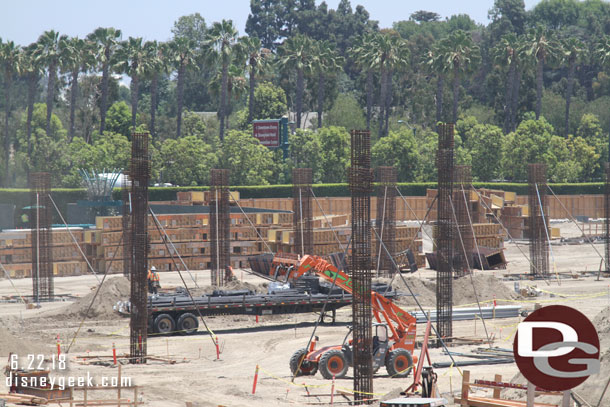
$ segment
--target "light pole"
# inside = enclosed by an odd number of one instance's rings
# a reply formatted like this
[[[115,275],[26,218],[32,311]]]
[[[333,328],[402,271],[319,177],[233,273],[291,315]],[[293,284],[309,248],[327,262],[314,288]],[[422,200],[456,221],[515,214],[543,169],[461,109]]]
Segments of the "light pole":
[[[416,133],[417,129],[409,124],[409,123],[403,120],[398,120],[397,123],[399,124],[403,124],[409,128],[409,129],[413,131],[414,136],[416,136]]]

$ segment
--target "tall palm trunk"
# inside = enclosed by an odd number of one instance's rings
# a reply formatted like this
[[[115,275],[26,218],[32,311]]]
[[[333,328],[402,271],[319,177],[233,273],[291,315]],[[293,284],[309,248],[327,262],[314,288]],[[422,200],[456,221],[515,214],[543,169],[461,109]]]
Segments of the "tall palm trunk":
[[[301,127],[302,101],[304,88],[304,73],[302,69],[297,69],[297,83],[296,106],[296,127],[300,129]]]
[[[512,108],[513,104],[512,103],[513,88],[516,74],[516,68],[515,63],[513,60],[510,65],[509,70],[507,77],[506,90],[504,109],[504,121],[503,130],[504,134],[508,134],[511,128]]]
[[[31,125],[33,117],[34,102],[36,90],[37,79],[37,75],[31,72],[28,76],[27,106],[26,128],[27,146],[27,151],[28,159],[31,155],[32,151],[31,138],[32,130]]]
[[[220,123],[220,140],[223,141],[224,139],[225,122],[226,108],[227,99],[228,77],[228,63],[223,62],[222,69],[222,76],[221,81],[222,79],[221,90],[221,97],[219,109]]]
[[[516,67],[516,79],[513,83],[512,95],[511,116],[511,120],[510,131],[512,132],[516,130],[517,124],[517,117],[519,102],[519,98],[520,88],[523,71],[522,67]]]
[[[158,81],[158,72],[154,72],[151,81],[151,119],[150,124],[151,134],[154,138],[156,135],[155,125],[156,115],[157,103]]]
[[[46,123],[46,135],[51,138],[51,120],[53,107],[54,97],[54,91],[56,79],[57,63],[53,62],[49,65],[48,72],[48,85],[46,101],[47,106]]]
[[[453,104],[452,121],[454,124],[457,123],[458,101],[459,99],[459,94],[460,80],[459,73],[457,68],[454,68],[453,89]]]
[[[133,132],[135,131],[136,125],[137,111],[138,105],[139,81],[139,77],[137,74],[133,74],[131,80],[131,95],[132,115],[132,119],[131,123]]]
[[[386,87],[387,88],[386,92],[385,113],[384,128],[383,135],[386,136],[389,134],[389,120],[392,101],[392,89],[393,71],[389,69]]]
[[[573,87],[573,84],[575,72],[575,60],[570,58],[569,65],[568,80],[566,94],[566,102],[565,121],[564,134],[567,138],[569,131],[569,124],[570,106]]]
[[[320,128],[322,127],[323,101],[324,101],[325,77],[324,73],[321,69],[318,74],[318,93],[317,110],[318,122],[317,127]]]
[[[373,96],[373,70],[369,69],[367,72],[367,77],[366,90],[367,94],[366,101],[367,104],[366,119],[367,130],[370,131],[370,126],[372,110]]]
[[[253,119],[254,109],[254,93],[256,85],[255,70],[255,66],[250,60],[250,68],[249,89],[248,112],[248,123],[251,123]]]
[[[11,93],[12,77],[12,73],[10,69],[6,69],[5,72],[4,84],[5,102],[5,112],[4,135],[4,176],[5,174],[4,186],[8,188],[10,180],[9,169],[9,163],[11,147],[11,138],[9,132],[9,120],[11,112]]]
[[[536,120],[538,120],[540,116],[541,112],[541,106],[543,82],[543,65],[544,63],[542,57],[539,57],[537,63],[536,83],[537,87],[536,92],[536,96],[537,96],[535,113],[536,115]]]
[[[72,142],[75,132],[75,116],[76,104],[78,88],[78,81],[79,69],[72,70],[71,77],[70,104],[70,113],[69,136],[69,142]]]
[[[443,98],[444,78],[444,74],[439,73],[437,78],[436,101],[436,121],[437,123],[442,121],[443,107]]]
[[[379,100],[379,105],[378,128],[378,133],[379,137],[383,137],[383,128],[385,108],[386,99],[387,75],[387,71],[384,66],[383,61],[381,64],[381,86]]]
[[[109,80],[109,70],[110,48],[106,47],[104,52],[105,58],[102,68],[101,98],[100,103],[100,134],[103,134],[105,129],[105,125],[107,105],[108,90]]]
[[[185,65],[184,63],[181,63],[178,70],[177,87],[177,138],[178,140],[181,136],[182,109],[183,107],[183,89],[184,85]]]

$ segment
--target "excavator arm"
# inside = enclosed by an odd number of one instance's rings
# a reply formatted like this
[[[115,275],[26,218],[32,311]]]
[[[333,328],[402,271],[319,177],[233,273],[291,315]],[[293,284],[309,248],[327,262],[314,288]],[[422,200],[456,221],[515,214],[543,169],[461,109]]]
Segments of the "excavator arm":
[[[383,318],[392,332],[391,336],[397,347],[405,348],[412,351],[414,346],[416,331],[416,319],[410,314],[379,293],[371,290],[371,304],[374,316],[377,322],[381,323]],[[359,294],[354,292],[353,282],[350,276],[322,258],[317,256],[305,255],[299,261],[297,267],[290,272],[289,279],[297,279],[307,273],[313,273],[336,285],[354,296]]]

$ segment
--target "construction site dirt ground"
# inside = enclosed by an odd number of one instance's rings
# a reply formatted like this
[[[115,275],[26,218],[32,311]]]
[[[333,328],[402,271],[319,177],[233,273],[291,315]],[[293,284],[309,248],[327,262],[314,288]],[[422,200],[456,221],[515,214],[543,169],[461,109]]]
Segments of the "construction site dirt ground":
[[[309,402],[330,402],[331,382],[323,379],[320,375],[299,377],[292,384],[288,363],[293,352],[307,344],[317,318],[316,314],[297,314],[288,316],[262,316],[257,324],[254,316],[226,316],[205,318],[209,328],[218,336],[221,350],[220,360],[216,360],[216,349],[212,339],[201,325],[198,334],[187,336],[154,336],[148,338],[148,354],[175,360],[175,365],[154,362],[144,365],[122,365],[122,376],[139,387],[140,396],[147,406],[184,406],[187,401],[193,402],[193,406],[247,406],[304,405]],[[70,346],[68,370],[52,374],[66,376],[92,376],[98,380],[118,375],[118,368],[79,364],[74,361],[76,356],[95,355],[111,356],[114,343],[119,355],[129,353],[129,320],[109,311],[115,296],[126,295],[122,288],[98,297],[99,304],[93,306],[97,316],[83,320],[83,301],[44,303],[41,309],[26,310],[22,304],[0,303],[0,356],[5,360],[9,353],[50,355],[56,351],[56,338],[59,334],[64,353]],[[476,283],[478,299],[488,305],[495,295],[499,304],[519,304],[526,310],[533,310],[535,304],[562,304],[574,307],[599,324],[602,354],[606,354],[610,340],[610,323],[607,316],[600,319],[599,314],[610,305],[610,279],[603,277],[598,281],[594,275],[580,276],[580,271],[598,271],[604,247],[602,243],[571,245],[552,244],[552,258],[555,262],[552,272],[573,272],[575,278],[551,279],[547,282],[520,280],[521,287],[534,284],[542,292],[537,298],[514,298],[514,281],[501,280],[505,275],[529,273],[529,265],[521,250],[529,257],[529,248],[526,243],[508,243],[505,254],[509,264],[506,270],[475,272],[474,279],[484,281],[487,286]],[[521,318],[511,318],[481,321],[454,321],[454,336],[485,339],[487,335],[494,338],[493,346],[511,348],[516,327]],[[320,346],[342,343],[351,319],[350,307],[337,311],[337,325],[322,324],[317,331]],[[55,278],[55,293],[82,297],[90,293],[97,283],[94,276]],[[374,396],[386,399],[396,395],[411,384],[412,376],[405,379],[389,378],[383,367],[374,378]],[[422,270],[407,276],[426,309],[434,309],[433,282],[435,271]],[[438,386],[443,396],[452,402],[451,393],[458,395],[461,385],[460,371],[456,368],[437,368]],[[491,380],[499,373],[508,381],[518,374],[516,364],[508,364],[467,367],[472,377]],[[608,377],[608,354],[599,375],[591,377],[578,392],[595,406]],[[23,294],[31,294],[31,279],[13,280],[14,288],[8,280],[0,280],[0,296],[15,295],[15,289]],[[183,276],[191,288],[194,280],[201,286],[209,285],[209,272],[198,271]],[[182,285],[177,273],[161,273],[161,283],[164,288]],[[454,291],[455,303],[463,303],[458,296],[473,298],[472,285],[462,284]],[[236,274],[240,280],[259,287],[264,280],[237,269]],[[351,368],[346,378],[337,380],[336,390],[352,390]],[[576,236],[581,234],[573,224],[560,223],[563,236]],[[449,361],[449,357],[439,349],[430,349],[433,362]],[[485,345],[464,345],[450,347],[454,352],[468,352]],[[251,394],[256,365],[260,367],[256,395]],[[406,298],[399,303],[408,311],[416,309]],[[418,324],[418,339],[423,338],[425,324]],[[104,284],[111,284],[122,276],[109,276]],[[303,384],[307,384],[309,392],[322,396],[309,398]],[[600,405],[610,406],[609,394]],[[3,380],[0,392],[8,391]],[[432,246],[426,236],[426,246]],[[491,275],[497,279],[481,277]],[[124,284],[117,280],[115,286]]]

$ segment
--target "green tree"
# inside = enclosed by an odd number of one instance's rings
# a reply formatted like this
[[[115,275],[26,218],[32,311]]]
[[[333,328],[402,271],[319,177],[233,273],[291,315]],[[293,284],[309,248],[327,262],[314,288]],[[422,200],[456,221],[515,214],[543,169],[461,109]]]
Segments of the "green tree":
[[[147,61],[144,68],[144,74],[150,81],[150,105],[150,132],[154,139],[157,135],[156,130],[156,113],[158,108],[159,82],[159,77],[167,73],[168,69],[169,57],[170,52],[168,43],[159,43],[156,41],[149,41],[144,44],[144,50],[146,54],[145,60]]]
[[[9,129],[9,122],[12,111],[12,91],[13,79],[15,75],[20,69],[19,64],[21,60],[21,48],[12,41],[8,41],[4,44],[0,39],[0,65],[2,69],[4,84],[4,102],[5,106],[4,129],[4,176],[3,185],[7,187],[9,183],[10,176],[9,171],[10,152],[12,148],[12,138]]]
[[[108,110],[106,120],[107,132],[120,134],[129,139],[130,139],[130,109],[126,102],[120,101],[112,104]]]
[[[323,175],[320,167],[322,162],[321,151],[322,147],[317,132],[309,130],[296,129],[295,133],[289,135],[289,153],[292,160],[291,164],[296,168],[311,168],[313,173],[313,183],[321,183]]]
[[[466,118],[458,121],[457,129],[472,159],[472,173],[473,179],[480,181],[491,181],[499,178],[501,171],[500,164],[502,160],[502,147],[503,133],[499,127],[488,124],[479,124],[475,118]],[[466,128],[465,123],[469,119],[471,120],[471,125]]]
[[[305,85],[305,73],[311,71],[315,50],[312,41],[309,37],[298,34],[285,41],[279,49],[279,54],[278,63],[282,70],[289,71],[296,71],[297,78],[296,81],[296,104],[295,108],[296,114],[296,124],[297,128],[301,128],[301,118],[303,106],[303,96]]]
[[[182,16],[175,22],[171,31],[174,38],[184,38],[193,42],[196,48],[201,48],[206,40],[207,27],[204,19],[199,12],[184,16]]]
[[[221,91],[218,112],[220,123],[219,135],[221,140],[224,140],[224,135],[227,104],[228,80],[229,67],[235,55],[234,48],[237,43],[238,33],[233,24],[232,20],[223,20],[220,22],[215,22],[206,35],[206,44],[209,48],[210,55],[220,63],[221,69]]]
[[[70,78],[70,121],[68,131],[68,140],[71,141],[75,134],[75,116],[77,101],[79,76],[81,72],[85,72],[92,67],[95,61],[93,51],[92,43],[76,37],[65,38],[59,43],[61,54],[62,70],[69,74]]]
[[[217,155],[211,146],[207,144],[199,137],[192,135],[186,135],[178,139],[166,139],[161,146],[160,152],[160,156],[162,164],[162,182],[169,182],[175,185],[181,185],[185,186],[196,185],[209,185],[209,170],[216,167],[218,160]]]
[[[345,128],[330,126],[332,127],[324,127],[316,131],[316,136],[318,137],[321,149],[320,154],[320,161],[321,181],[327,183],[346,182],[346,172],[350,162],[350,137],[348,132]]]
[[[441,41],[437,41],[430,47],[425,55],[424,60],[428,70],[436,76],[436,95],[435,99],[436,111],[436,123],[442,121],[443,113],[443,93],[444,83],[447,71],[447,67],[444,58],[444,54],[443,45]]]
[[[184,102],[184,83],[186,72],[194,67],[194,61],[196,56],[194,48],[195,44],[194,41],[184,37],[175,37],[169,44],[169,54],[174,66],[177,70],[177,83],[176,87],[177,107],[177,121],[176,138],[181,138],[182,111]]]
[[[536,60],[536,106],[535,110],[536,116],[536,120],[540,118],[542,104],[543,84],[543,72],[545,63],[554,61],[558,55],[558,45],[554,38],[553,33],[540,25],[535,28],[528,30],[526,51],[527,55]]]
[[[366,74],[366,129],[370,130],[373,103],[374,81],[374,72],[379,63],[376,52],[374,52],[377,33],[366,33],[355,39],[353,47],[350,49],[350,53],[357,66]]]
[[[398,131],[391,131],[388,136],[380,139],[374,145],[371,150],[372,165],[375,167],[384,166],[394,166],[397,171],[398,181],[403,182],[410,182],[415,180],[415,171],[419,158],[417,152],[416,140],[412,130],[403,127]]]
[[[131,101],[131,125],[135,130],[137,116],[140,80],[143,75],[149,70],[150,56],[145,48],[141,37],[129,37],[127,41],[122,42],[116,54],[117,62],[117,70],[126,73],[131,79],[130,83]]]
[[[286,94],[282,88],[275,86],[269,82],[264,82],[258,85],[254,93],[254,104],[253,119],[275,119],[283,117],[287,112]]]
[[[96,60],[101,64],[102,72],[100,107],[100,126],[99,131],[102,135],[105,130],[106,115],[110,80],[110,72],[111,66],[114,61],[114,54],[119,46],[119,42],[121,37],[121,31],[112,27],[99,27],[86,37],[96,45]]]
[[[266,48],[262,48],[260,39],[253,37],[240,37],[238,45],[238,52],[244,55],[248,66],[249,86],[248,109],[248,123],[251,123],[254,118],[255,103],[256,77],[263,72],[271,56],[271,51]]]
[[[561,54],[562,62],[568,66],[568,75],[567,80],[568,80],[565,99],[566,99],[564,134],[566,138],[569,133],[570,106],[573,88],[576,66],[582,58],[585,51],[584,44],[579,40],[575,38],[569,38],[561,42],[561,46],[559,50]]]
[[[47,106],[46,125],[47,136],[51,137],[51,118],[54,105],[56,81],[57,81],[57,72],[60,65],[60,60],[61,54],[59,46],[60,40],[60,36],[56,31],[50,30],[43,33],[38,39],[35,54],[39,64],[46,67],[48,74],[47,92],[46,101]],[[63,41],[64,36],[61,37]]]
[[[270,180],[273,176],[276,165],[271,150],[263,146],[248,132],[233,130],[229,130],[222,144],[221,152],[219,156],[219,167],[230,170],[230,183],[233,185],[268,185]]]
[[[340,93],[335,100],[332,107],[328,113],[326,119],[326,126],[333,126],[342,127],[348,130],[365,128],[366,124],[366,119],[357,99],[351,94],[346,94]]]
[[[319,41],[314,44],[316,50],[313,62],[313,70],[317,73],[318,81],[317,120],[318,118],[317,128],[322,128],[322,119],[324,99],[324,93],[326,77],[342,69],[342,64],[344,63],[344,59],[337,53],[331,43],[327,41]]]

